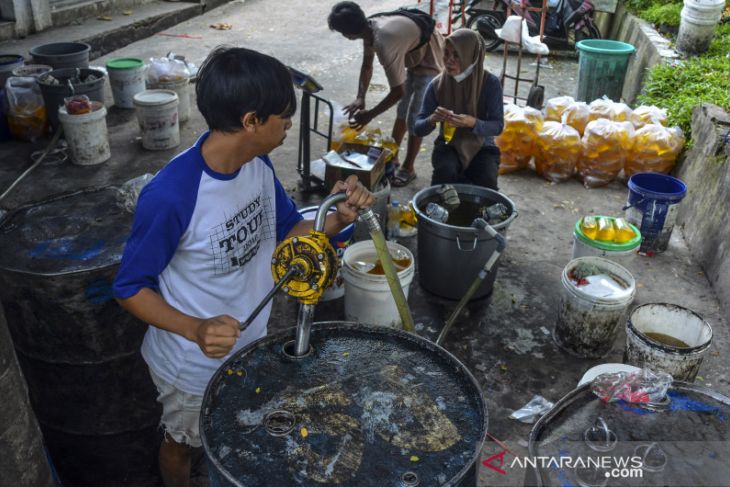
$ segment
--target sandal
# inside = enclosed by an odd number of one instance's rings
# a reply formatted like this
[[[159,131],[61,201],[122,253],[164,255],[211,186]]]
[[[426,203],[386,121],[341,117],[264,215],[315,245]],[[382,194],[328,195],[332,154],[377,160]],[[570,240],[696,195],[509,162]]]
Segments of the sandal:
[[[403,169],[398,169],[395,173],[393,177],[391,182],[392,186],[400,188],[400,187],[404,187],[411,183],[417,176],[415,172],[411,173]]]

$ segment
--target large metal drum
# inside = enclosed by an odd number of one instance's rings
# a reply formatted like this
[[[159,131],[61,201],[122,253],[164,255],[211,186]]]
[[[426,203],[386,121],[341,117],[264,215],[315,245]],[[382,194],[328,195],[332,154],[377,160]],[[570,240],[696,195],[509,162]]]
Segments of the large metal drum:
[[[47,446],[64,486],[106,486],[155,485],[159,482],[157,458],[159,410],[155,390],[139,350],[146,326],[121,309],[112,297],[111,288],[133,216],[119,205],[117,189],[107,188],[77,192],[18,209],[0,223],[0,295],[19,361],[27,381],[32,405],[41,426]]]
[[[204,449],[209,459],[210,486],[378,486],[474,486],[476,465],[486,433],[487,411],[478,385],[471,373],[452,355],[440,347],[415,335],[396,330],[338,322],[315,324],[312,329],[310,354],[300,358],[290,356],[294,334],[291,330],[261,339],[234,355],[217,371],[206,390],[201,416],[201,432]]]
[[[590,383],[580,387],[567,395],[536,423],[530,435],[529,450],[530,457],[540,460],[536,469],[529,470],[526,485],[651,486],[712,486],[727,485],[730,478],[730,398],[709,389],[682,382],[674,382],[670,388],[666,400],[659,404],[643,406],[622,401],[606,403],[590,391]]]

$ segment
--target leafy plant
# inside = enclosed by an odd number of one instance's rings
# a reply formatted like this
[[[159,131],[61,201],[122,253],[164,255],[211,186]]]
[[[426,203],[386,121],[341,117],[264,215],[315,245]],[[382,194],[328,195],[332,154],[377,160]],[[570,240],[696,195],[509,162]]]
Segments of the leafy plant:
[[[679,27],[680,23],[680,14],[683,7],[682,3],[668,3],[664,4],[654,4],[642,12],[640,17],[649,22],[658,25],[670,27]]]
[[[691,123],[692,111],[695,106],[703,102],[709,102],[720,106],[726,110],[730,110],[730,59],[724,56],[718,57],[700,57],[687,60],[676,65],[659,64],[652,68],[642,94],[638,97],[641,103],[660,106],[666,108],[668,112],[670,125],[679,125],[687,137],[691,137]]]

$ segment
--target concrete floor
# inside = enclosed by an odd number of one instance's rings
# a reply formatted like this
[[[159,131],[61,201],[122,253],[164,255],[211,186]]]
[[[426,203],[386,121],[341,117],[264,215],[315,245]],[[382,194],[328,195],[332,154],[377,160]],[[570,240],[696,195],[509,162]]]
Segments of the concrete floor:
[[[502,260],[492,297],[469,304],[444,345],[462,361],[481,383],[489,408],[489,432],[519,454],[524,453],[530,426],[507,419],[511,411],[524,405],[536,393],[555,401],[571,390],[588,367],[605,362],[621,362],[625,337],[622,330],[611,353],[603,360],[582,360],[567,356],[556,347],[550,335],[556,318],[561,272],[571,255],[572,225],[584,214],[620,214],[628,189],[618,181],[604,188],[587,190],[577,181],[554,185],[528,171],[500,177],[500,189],[516,203],[520,215],[508,231],[508,248]],[[130,56],[147,58],[173,51],[199,64],[211,48],[221,44],[240,45],[264,51],[301,70],[312,74],[325,88],[321,96],[345,104],[355,96],[362,46],[327,30],[326,19],[332,0],[282,0],[275,3],[262,0],[236,1],[166,31],[164,36],[156,36],[134,43],[92,63],[100,64],[111,58]],[[651,302],[672,302],[698,311],[712,324],[715,333],[713,347],[703,363],[698,383],[730,394],[730,378],[723,357],[730,348],[730,341],[722,313],[704,272],[693,262],[679,230],[675,230],[668,252],[653,258],[638,257],[632,269],[638,289],[635,305]],[[182,127],[182,145],[176,150],[156,152],[142,151],[134,112],[111,108],[108,120],[113,159],[98,167],[80,167],[67,164],[41,166],[2,203],[7,209],[57,193],[93,185],[117,184],[138,175],[158,170],[177,152],[189,146],[205,127],[199,113]],[[427,294],[415,279],[408,298],[420,334],[433,340],[456,303]],[[271,154],[279,177],[299,205],[313,204],[319,197],[296,192],[299,176],[296,171],[298,128],[296,121],[284,145]],[[573,93],[578,66],[573,58],[554,58],[541,73],[541,82],[546,85],[546,97]],[[0,143],[0,185],[5,188],[28,164],[31,144]],[[392,196],[404,202],[430,181],[430,154],[433,136],[427,138],[415,164],[419,177],[410,187],[394,190]],[[278,296],[271,322],[272,331],[289,327],[295,324],[296,303]],[[382,71],[377,65],[367,100],[371,105],[385,95],[387,85]],[[343,305],[341,300],[318,306],[316,320],[343,319]],[[482,467],[479,485],[496,484],[521,485],[522,478],[497,477],[497,473]],[[361,4],[368,13],[400,7],[396,0],[362,0]],[[393,109],[374,123],[388,133],[395,114]],[[502,61],[501,53],[488,56],[487,66],[498,75]],[[482,453],[487,456],[504,449],[490,440]],[[208,27],[217,22],[231,22],[233,30],[219,31]],[[415,237],[401,241],[416,253]]]

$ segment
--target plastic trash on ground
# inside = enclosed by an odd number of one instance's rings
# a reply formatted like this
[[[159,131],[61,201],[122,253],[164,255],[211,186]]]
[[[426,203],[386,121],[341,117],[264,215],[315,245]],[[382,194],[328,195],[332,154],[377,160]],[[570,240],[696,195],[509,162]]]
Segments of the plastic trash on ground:
[[[615,122],[604,119],[599,119],[590,122],[586,127],[582,140],[583,154],[578,163],[578,170],[585,187],[592,188],[608,184],[617,176],[623,167],[627,156],[630,152],[634,144],[634,132],[633,125],[629,122]]]
[[[581,136],[576,129],[566,124],[547,120],[538,134],[537,149],[535,156],[535,165],[537,173],[552,182],[560,182],[570,179],[574,174],[576,165],[582,153]]]
[[[547,101],[545,109],[545,120],[554,121],[558,122],[562,121],[563,112],[574,103],[574,98],[570,96],[559,96],[551,99]]]
[[[672,382],[672,376],[664,372],[655,372],[643,368],[640,372],[621,372],[598,375],[591,384],[591,390],[601,399],[606,402],[611,402],[621,400],[631,403],[660,403],[665,399],[668,389]]]
[[[633,110],[631,120],[637,130],[647,124],[657,124],[666,126],[668,117],[666,110],[652,105],[641,105]]]
[[[653,124],[648,124],[635,131],[633,150],[630,157],[625,161],[624,171],[627,178],[638,172],[652,172],[669,173],[674,167],[677,159],[685,143],[685,139],[679,127],[667,128],[661,125]]]
[[[505,174],[526,168],[536,149],[537,132],[542,128],[543,120],[541,112],[530,107],[522,108],[510,103],[504,106],[504,114],[505,126],[503,132],[494,139],[501,152],[499,174]]]
[[[514,419],[524,423],[532,424],[543,415],[549,411],[554,405],[554,403],[539,395],[535,395],[527,404],[518,410],[514,411],[509,417],[510,419]]]
[[[588,106],[585,102],[574,102],[567,107],[563,112],[563,119],[565,123],[577,130],[580,134],[582,136],[589,121],[590,110]]]
[[[153,179],[154,175],[149,173],[144,174],[127,181],[119,187],[117,198],[117,203],[123,208],[130,213],[134,213],[139,195],[143,187]]]

